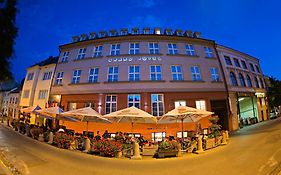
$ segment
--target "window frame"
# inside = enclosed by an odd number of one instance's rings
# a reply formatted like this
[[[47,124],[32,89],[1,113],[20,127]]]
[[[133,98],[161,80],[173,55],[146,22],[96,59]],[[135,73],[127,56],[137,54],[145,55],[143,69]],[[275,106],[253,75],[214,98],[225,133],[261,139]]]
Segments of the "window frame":
[[[118,99],[117,95],[106,95],[105,98],[105,114],[107,114],[117,111],[117,102],[118,101],[117,97]],[[109,111],[107,111],[108,107],[107,109],[107,104],[109,104]],[[107,97],[110,97],[110,101],[107,101]],[[114,96],[116,100],[114,101],[113,102],[113,98]],[[114,103],[115,105],[115,110],[112,108],[114,108],[113,105]]]
[[[129,43],[129,54],[132,55],[136,55],[140,54],[140,43],[136,42],[132,43]]]
[[[195,65],[194,65],[190,67],[191,77],[192,75],[192,81],[201,81],[202,79],[201,80],[201,75],[199,66]],[[198,73],[196,70],[197,67]]]
[[[93,57],[92,55],[93,58],[102,57],[103,45],[98,45],[94,46],[93,53]]]
[[[129,65],[128,68],[128,81],[140,81],[141,80],[140,77],[141,73],[140,75],[140,67],[139,65]],[[136,67],[138,67],[139,71],[139,72],[136,72]],[[129,72],[131,71],[131,68],[132,66],[134,71],[133,72]],[[133,79],[131,79],[131,74],[133,77]],[[136,78],[137,76],[138,74],[138,79]]]
[[[161,65],[150,65],[150,80],[153,81],[161,81],[162,79],[162,70]],[[160,68],[160,72],[157,71],[157,67],[159,66]],[[152,68],[153,66],[155,71],[153,72],[152,73]],[[152,75],[154,74],[155,76],[154,75],[155,79],[152,79]],[[159,77],[157,75],[161,76],[160,77],[160,80]]]
[[[175,55],[180,54],[178,52],[177,43],[168,43],[168,54],[171,55]]]
[[[80,48],[78,49],[78,53],[76,59],[77,60],[81,60],[85,58],[87,49],[86,47],[82,47],[84,48]]]
[[[151,112],[153,116],[160,116],[164,115],[165,111],[164,95],[165,94],[158,93],[154,93],[156,94],[151,94]],[[156,101],[156,110],[157,108],[156,114],[158,115],[154,115],[155,111],[154,113],[153,106],[153,102],[154,104]],[[156,97],[157,100],[154,102],[153,99],[153,95],[157,95],[157,99]],[[158,104],[162,103],[163,107],[163,108],[162,112],[160,109],[162,107]],[[158,99],[160,98],[158,96],[162,96],[162,101]]]
[[[182,81],[183,80],[182,67],[179,65],[172,65],[170,66],[171,72],[171,77],[173,81]],[[175,68],[175,72],[173,72],[173,66]],[[176,77],[176,79],[174,79],[174,74]],[[178,69],[179,67],[179,71]]]
[[[82,71],[81,69],[75,69],[74,71],[73,69],[72,79],[71,83],[74,84],[79,84],[80,82]],[[76,75],[75,73],[76,71]]]
[[[149,50],[149,54],[159,54],[160,53],[160,49],[159,44],[158,42],[149,42],[148,45]],[[149,47],[152,46],[154,47]]]
[[[212,49],[210,47],[204,46],[204,51],[207,58],[214,58],[214,54]]]
[[[117,66],[109,66],[108,68],[107,81],[110,82],[117,82],[119,78],[119,67]],[[112,68],[112,73],[110,73],[110,68]],[[115,72],[115,69],[117,69],[117,72]]]
[[[141,95],[139,94],[128,94],[127,97],[127,107],[129,107],[133,106],[139,108],[140,110],[141,106]],[[133,97],[133,101],[129,101],[129,96],[133,96],[132,99]],[[134,97],[138,96],[139,100],[139,101],[134,100],[137,99]],[[136,106],[137,103],[139,106],[139,107]],[[133,105],[130,105],[131,104]]]
[[[94,68],[90,68],[88,78],[88,83],[97,83],[98,81],[99,67],[92,67]],[[97,74],[96,72],[97,70]]]
[[[120,43],[115,43],[117,44],[111,44],[110,51],[110,56],[115,56],[120,55],[121,45]],[[114,45],[114,49],[113,47]]]

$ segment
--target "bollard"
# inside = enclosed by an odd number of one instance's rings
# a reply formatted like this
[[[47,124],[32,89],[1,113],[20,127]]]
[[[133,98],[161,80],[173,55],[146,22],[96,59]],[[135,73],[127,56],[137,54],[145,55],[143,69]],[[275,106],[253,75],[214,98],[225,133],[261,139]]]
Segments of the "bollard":
[[[85,148],[84,152],[86,152],[90,151],[90,139],[88,138],[86,138],[85,143]]]
[[[204,152],[202,144],[202,137],[204,136],[199,136],[198,138],[197,149],[196,153],[199,154]]]
[[[133,147],[134,154],[133,157],[130,159],[137,160],[141,160],[142,158],[140,155],[139,145],[136,140],[135,142],[134,140]]]
[[[43,138],[44,135],[43,134],[39,134],[38,140],[41,142],[44,142],[44,136]]]
[[[224,132],[223,131],[222,136],[223,136],[221,145],[226,145],[227,144],[226,137],[226,133]]]
[[[50,131],[49,136],[48,144],[53,144],[53,142],[54,136],[52,131],[51,133]]]
[[[182,157],[181,143],[178,143],[178,147],[177,145],[178,149],[177,157]]]
[[[225,134],[226,132],[226,139],[228,142],[229,138],[229,133],[226,129]]]

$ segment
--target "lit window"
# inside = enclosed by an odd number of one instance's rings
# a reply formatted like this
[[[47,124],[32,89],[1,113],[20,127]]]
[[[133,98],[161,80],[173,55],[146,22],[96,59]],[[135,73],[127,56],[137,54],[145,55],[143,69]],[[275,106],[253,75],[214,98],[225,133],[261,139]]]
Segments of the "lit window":
[[[140,66],[132,65],[134,66],[129,66],[129,81],[139,81],[140,79]]]
[[[56,85],[60,85],[62,82],[62,80],[64,72],[58,72],[57,75],[55,83]]]
[[[28,73],[27,77],[27,81],[32,80],[33,80],[34,73]]]
[[[244,77],[240,72],[239,75],[240,84],[242,87],[246,87],[246,85]]]
[[[178,54],[178,52],[177,45],[174,43],[169,43],[168,46],[168,54],[173,54],[171,55]]]
[[[238,86],[238,84],[235,74],[232,72],[230,72],[230,79],[233,87],[234,86]]]
[[[152,54],[159,54],[159,44],[157,43],[149,43],[149,53]]]
[[[98,78],[99,68],[95,67],[97,68],[94,68],[90,69],[89,74],[88,82],[91,83],[93,83],[98,82]]]
[[[48,90],[39,90],[38,99],[46,99],[48,94]]]
[[[77,109],[77,103],[68,103],[68,110],[73,110]]]
[[[133,106],[139,108],[140,110],[140,94],[128,94],[128,107],[129,107]]]
[[[186,50],[186,54],[190,56],[196,56],[196,54],[192,44],[186,44],[185,46]]]
[[[245,61],[243,60],[241,60],[242,65],[243,69],[248,69],[248,68]]]
[[[198,66],[194,66],[190,67],[192,77],[192,81],[200,81],[201,79],[200,71]]]
[[[213,54],[212,49],[208,47],[204,47],[204,50],[207,58],[213,58],[214,57]]]
[[[51,79],[52,73],[53,72],[45,72],[43,76],[42,80],[47,80]]]
[[[86,48],[80,48],[78,52],[77,59],[78,60],[85,58],[86,52]]]
[[[210,68],[211,78],[212,81],[220,81],[218,71],[218,69],[214,67],[212,68]]]
[[[23,93],[23,98],[29,98],[30,90],[24,90]]]
[[[152,135],[152,142],[161,142],[166,136],[166,132],[153,132]]]
[[[115,55],[120,55],[120,44],[112,44],[111,46],[110,55],[114,56]]]
[[[101,45],[97,46],[95,46],[94,49],[93,53],[93,57],[101,57],[102,55],[103,46]]]
[[[252,83],[251,79],[249,75],[246,75],[246,76],[248,87],[252,87]]]
[[[197,109],[206,110],[206,104],[205,100],[196,100],[196,107]]]
[[[226,56],[224,56],[226,64],[228,65],[232,65],[232,61],[231,61],[230,57]]]
[[[129,54],[133,55],[138,54],[139,54],[139,48],[140,50],[139,43],[130,43]]]
[[[63,53],[62,57],[61,62],[67,62],[68,60],[69,54],[68,50],[67,52],[63,52]]]
[[[164,115],[164,99],[163,94],[151,94],[152,110],[152,115],[155,116],[160,116]]]
[[[108,114],[112,112],[115,112],[117,109],[117,96],[113,95],[108,95],[106,96],[105,107],[105,113]]]
[[[233,58],[234,62],[236,67],[241,67],[238,59],[237,58]]]
[[[171,67],[172,80],[183,80],[182,71],[181,66],[174,65],[172,66]]]
[[[174,105],[175,103],[175,108],[179,107],[180,106],[186,106],[186,101],[184,100],[177,100],[179,101],[175,101]]]
[[[161,66],[157,65],[154,65],[150,66],[150,79],[154,81],[161,80],[162,80]]]
[[[80,82],[81,72],[81,70],[75,70],[73,71],[72,84],[76,84]]]
[[[118,73],[119,71],[117,66],[111,66],[113,67],[108,67],[108,82],[114,82],[118,81]]]

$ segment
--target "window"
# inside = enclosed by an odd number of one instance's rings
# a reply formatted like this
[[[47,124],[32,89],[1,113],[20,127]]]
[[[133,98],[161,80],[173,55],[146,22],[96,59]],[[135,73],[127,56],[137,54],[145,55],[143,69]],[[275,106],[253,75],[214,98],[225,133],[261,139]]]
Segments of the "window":
[[[119,71],[117,66],[111,66],[113,67],[108,67],[108,82],[113,82],[118,81],[118,71]]]
[[[159,65],[151,65],[150,68],[150,80],[156,81],[158,80],[162,80],[161,66]]]
[[[246,85],[244,77],[240,72],[239,75],[240,84],[242,87],[246,87]]]
[[[232,86],[238,86],[238,84],[235,74],[232,72],[230,72],[230,78]]]
[[[254,67],[252,63],[250,63],[250,64],[251,69],[254,73],[255,71]]]
[[[256,69],[257,72],[260,73],[260,70],[258,65],[255,65]]]
[[[255,81],[256,88],[260,88],[260,87],[257,77],[254,77]]]
[[[120,35],[127,35],[128,33],[128,31],[126,30],[121,30]]]
[[[91,83],[93,83],[98,82],[98,78],[99,68],[97,67],[95,68],[90,69],[89,74],[88,82]]]
[[[242,65],[243,69],[248,69],[245,61],[243,60],[241,60]]]
[[[61,62],[67,62],[68,60],[69,54],[68,50],[67,52],[63,52],[62,58]]]
[[[27,82],[29,80],[33,80],[34,73],[28,73],[27,78]]]
[[[94,49],[93,53],[93,57],[101,57],[102,55],[103,46],[101,45],[97,46],[95,46]]]
[[[232,61],[231,61],[230,57],[226,56],[224,56],[226,64],[228,65],[232,65]]]
[[[204,47],[204,50],[207,58],[213,58],[214,57],[213,54],[212,49],[208,47]]]
[[[68,110],[73,110],[77,109],[77,103],[68,103]]]
[[[159,54],[159,44],[157,43],[149,43],[149,53],[152,54]]]
[[[237,58],[233,58],[234,62],[236,67],[241,67],[238,59]]]
[[[246,76],[248,87],[252,87],[252,83],[251,79],[249,75],[246,75]]]
[[[196,107],[197,109],[206,110],[206,104],[205,100],[196,100]]]
[[[196,54],[192,44],[186,44],[185,46],[186,50],[186,54],[190,56],[196,56]]]
[[[140,109],[140,94],[128,94],[128,107],[134,106]]]
[[[62,82],[62,80],[64,72],[58,72],[57,75],[55,83],[56,85],[60,85]]]
[[[72,84],[76,84],[80,82],[81,72],[81,70],[75,70],[73,71]]]
[[[114,56],[115,55],[120,55],[120,44],[112,44],[111,46],[110,55]]]
[[[177,45],[173,43],[169,43],[168,46],[168,54],[173,54],[171,55],[178,54],[178,52]]]
[[[132,65],[133,66],[129,66],[129,81],[139,81],[140,79],[140,66]]]
[[[175,103],[175,108],[179,107],[180,106],[186,106],[186,101],[184,100],[177,100],[179,101],[175,101],[174,105]]]
[[[78,60],[85,58],[86,50],[86,48],[80,48],[78,52],[77,59]]]
[[[162,116],[164,113],[164,103],[163,94],[151,94],[152,108],[152,115],[155,116]]]
[[[214,68],[210,68],[211,78],[212,81],[219,81],[219,78],[218,69],[213,67]]]
[[[29,98],[30,90],[24,90],[23,93],[23,98]]]
[[[39,90],[38,99],[46,99],[48,94],[48,90]]]
[[[198,66],[194,66],[190,67],[190,68],[192,76],[192,81],[200,81],[201,80],[200,71]]]
[[[138,54],[139,54],[139,43],[130,43],[129,54],[133,55]]]
[[[262,78],[260,78],[260,82],[261,88],[265,88]]]
[[[47,80],[51,79],[52,73],[53,72],[45,72],[43,76],[42,80]]]
[[[152,142],[161,142],[166,136],[166,132],[153,132],[152,135]]]
[[[172,81],[173,80],[183,80],[182,71],[181,66],[175,65],[171,66]]]
[[[105,113],[108,114],[112,112],[115,112],[117,109],[117,96],[113,95],[108,95],[106,96],[105,109]]]

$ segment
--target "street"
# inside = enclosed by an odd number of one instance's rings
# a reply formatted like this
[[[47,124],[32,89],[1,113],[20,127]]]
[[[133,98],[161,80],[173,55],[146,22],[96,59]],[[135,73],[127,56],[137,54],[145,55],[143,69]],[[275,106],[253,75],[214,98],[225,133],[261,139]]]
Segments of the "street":
[[[0,123],[0,146],[1,152],[5,154],[9,159],[23,174],[38,175],[63,174],[71,175],[88,174],[102,175],[105,174],[151,174],[174,174],[206,174],[210,175],[215,174],[237,174],[242,175],[271,174],[278,174],[281,169],[281,118],[276,119],[264,122],[243,128],[239,131],[232,134],[228,145],[209,150],[204,153],[199,155],[193,154],[189,154],[179,158],[154,159],[144,158],[144,160],[134,160],[98,157],[75,151],[63,150],[37,141],[22,135],[5,126]]]

